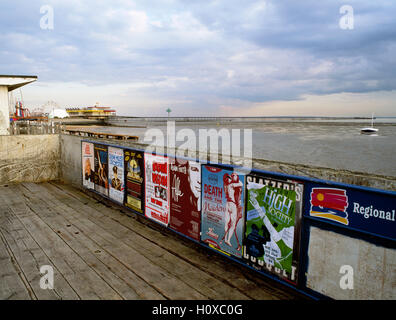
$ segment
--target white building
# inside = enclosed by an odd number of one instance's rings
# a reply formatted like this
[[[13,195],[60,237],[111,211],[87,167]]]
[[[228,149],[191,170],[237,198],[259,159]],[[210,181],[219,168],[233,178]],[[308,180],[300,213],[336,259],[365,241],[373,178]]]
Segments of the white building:
[[[9,104],[8,93],[27,84],[31,83],[37,80],[37,76],[10,75],[0,75],[0,135],[8,135],[9,133],[10,122],[9,109]]]

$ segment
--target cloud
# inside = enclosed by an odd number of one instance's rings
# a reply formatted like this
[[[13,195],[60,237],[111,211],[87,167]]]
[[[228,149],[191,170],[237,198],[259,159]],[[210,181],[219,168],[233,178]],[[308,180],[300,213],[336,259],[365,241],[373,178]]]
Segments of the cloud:
[[[341,30],[339,25],[341,1],[325,0],[319,2],[312,0],[301,1],[249,0],[242,2],[234,0],[196,1],[179,0],[111,1],[46,1],[54,10],[54,30],[40,30],[40,13],[41,1],[16,1],[7,0],[0,3],[0,23],[2,27],[0,57],[3,62],[2,73],[38,75],[39,80],[56,90],[61,90],[59,83],[72,83],[100,90],[107,88],[116,106],[128,113],[128,103],[133,104],[135,99],[149,108],[159,108],[163,105],[175,104],[174,112],[197,114],[203,113],[220,114],[226,110],[224,106],[235,108],[242,114],[249,108],[275,101],[305,101],[307,96],[328,96],[346,93],[362,94],[391,92],[396,89],[396,38],[393,33],[396,28],[396,3],[389,1],[348,1],[354,10],[354,30]],[[64,105],[84,99],[84,90],[79,90],[73,99],[58,91]]]

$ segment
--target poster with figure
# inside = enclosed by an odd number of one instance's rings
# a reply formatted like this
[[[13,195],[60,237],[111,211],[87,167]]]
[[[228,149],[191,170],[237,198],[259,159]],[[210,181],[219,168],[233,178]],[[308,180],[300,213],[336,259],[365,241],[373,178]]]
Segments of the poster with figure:
[[[244,246],[244,259],[248,264],[261,271],[268,272],[297,285],[298,258],[303,189],[303,184],[293,181],[284,181],[257,175],[247,175],[246,194],[247,199],[246,208],[246,222]]]
[[[125,205],[139,213],[144,214],[144,153],[139,151],[130,150],[126,149],[124,152],[124,160],[126,176],[126,190]]]
[[[197,162],[191,160],[187,160],[175,158],[169,158],[170,186],[171,190],[170,207],[170,228],[179,232],[195,240],[199,241],[200,237],[201,209],[201,165]]]
[[[169,214],[170,208],[169,204],[170,202],[169,177],[168,158],[164,156],[156,155],[149,153],[145,153],[144,160],[145,158],[145,215],[149,218],[166,226],[169,224]]]
[[[95,168],[95,190],[100,193],[104,195],[108,196],[108,150],[107,146],[103,145],[95,144],[94,149],[95,158],[94,156]]]
[[[83,186],[86,188],[90,189],[94,189],[95,175],[95,174],[94,168],[95,170],[94,162],[94,145],[91,143],[86,142],[82,142],[82,158],[83,182]]]
[[[109,166],[108,164],[109,169],[108,173],[109,181],[109,197],[114,200],[122,204],[124,203],[124,153],[123,149],[110,147],[108,149],[108,158]]]
[[[202,165],[202,183],[203,187],[202,192],[201,239],[210,246],[226,254],[242,258],[242,247],[244,223],[244,188],[245,176],[224,168],[205,165]]]

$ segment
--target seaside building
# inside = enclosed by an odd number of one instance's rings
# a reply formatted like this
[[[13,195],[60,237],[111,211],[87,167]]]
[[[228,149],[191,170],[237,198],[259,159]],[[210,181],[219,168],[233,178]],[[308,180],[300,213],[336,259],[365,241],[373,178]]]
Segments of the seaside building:
[[[100,107],[96,105],[91,107],[77,108],[66,108],[66,111],[70,117],[82,117],[86,118],[89,117],[93,117],[98,118],[96,117],[105,118],[110,116],[114,116],[116,115],[116,111],[115,110],[110,108],[111,107]]]
[[[37,80],[37,76],[13,75],[0,75],[0,135],[9,135],[10,119],[9,113],[10,111],[8,93],[25,85],[33,82]]]

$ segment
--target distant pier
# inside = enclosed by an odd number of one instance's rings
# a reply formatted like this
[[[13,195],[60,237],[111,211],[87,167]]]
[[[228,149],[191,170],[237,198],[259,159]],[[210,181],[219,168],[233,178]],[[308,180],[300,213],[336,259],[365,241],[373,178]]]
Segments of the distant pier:
[[[138,136],[129,135],[125,134],[120,134],[105,132],[94,132],[89,130],[85,130],[77,128],[64,128],[61,132],[71,135],[76,135],[86,137],[92,137],[110,139],[125,140],[138,141]]]

